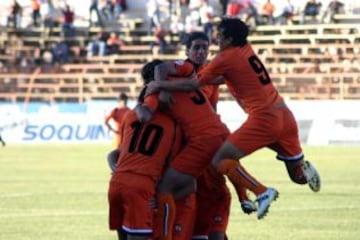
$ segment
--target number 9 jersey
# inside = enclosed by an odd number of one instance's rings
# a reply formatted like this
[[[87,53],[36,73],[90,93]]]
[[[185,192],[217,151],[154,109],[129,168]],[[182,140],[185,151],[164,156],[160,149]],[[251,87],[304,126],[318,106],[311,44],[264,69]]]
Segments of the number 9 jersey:
[[[249,113],[258,112],[272,107],[277,104],[281,103],[283,100],[280,96],[277,90],[273,84],[269,75],[261,60],[257,57],[249,43],[243,47],[233,47],[226,49],[221,52],[207,65],[199,72],[199,82],[203,84],[211,84],[212,80],[219,76],[223,76],[225,79],[225,83],[232,95],[245,112]]]

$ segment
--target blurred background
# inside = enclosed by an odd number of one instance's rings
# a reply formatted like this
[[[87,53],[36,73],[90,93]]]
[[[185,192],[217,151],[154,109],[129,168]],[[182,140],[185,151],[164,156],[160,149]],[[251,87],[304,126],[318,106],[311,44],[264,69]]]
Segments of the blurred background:
[[[129,97],[128,106],[132,107],[142,83],[139,72],[143,64],[155,58],[173,60],[185,58],[184,40],[189,32],[200,30],[205,31],[212,40],[210,60],[217,52],[216,39],[216,27],[222,16],[237,17],[245,20],[251,30],[249,40],[265,65],[277,87],[288,103],[298,119],[302,143],[312,145],[351,145],[360,143],[360,111],[356,111],[360,97],[360,45],[360,0],[346,1],[325,0],[321,1],[284,0],[91,0],[66,1],[62,0],[1,0],[0,6],[0,134],[7,143],[47,143],[51,142],[70,143],[103,143],[112,141],[113,135],[104,123],[104,119],[117,104],[118,95],[123,92]],[[220,93],[219,112],[231,130],[247,117],[234,102],[224,86]]]

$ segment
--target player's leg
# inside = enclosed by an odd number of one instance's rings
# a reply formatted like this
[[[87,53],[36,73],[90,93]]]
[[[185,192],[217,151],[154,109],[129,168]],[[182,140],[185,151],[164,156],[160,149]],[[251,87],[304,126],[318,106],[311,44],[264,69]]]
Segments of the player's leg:
[[[174,227],[173,232],[173,240],[185,240],[183,239],[189,240],[191,239],[194,227],[196,214],[196,208],[197,206],[195,193],[193,193],[189,195],[176,201],[176,214]]]
[[[173,233],[173,228],[175,220],[176,212],[176,208],[174,196],[175,191],[180,191],[178,190],[182,188],[186,188],[190,185],[192,186],[195,180],[195,178],[191,175],[182,173],[175,169],[170,166],[166,171],[158,187],[158,192],[157,203],[158,211],[155,217],[155,229],[154,238],[161,240],[167,240],[172,239]]]
[[[149,240],[151,239],[151,235],[147,234],[140,235],[136,234],[127,234],[126,239],[127,240]],[[121,240],[123,240],[122,238]]]
[[[294,182],[298,184],[304,184],[308,183],[309,186],[312,191],[317,192],[321,189],[321,183],[320,176],[313,164],[308,161],[304,159],[304,156],[301,147],[298,134],[298,129],[296,121],[294,116],[288,108],[283,109],[284,113],[284,120],[286,128],[284,128],[284,131],[279,138],[276,143],[270,145],[269,147],[277,152],[277,159],[284,161],[286,167],[290,178]]]
[[[301,184],[308,184],[311,190],[315,192],[320,191],[321,185],[321,180],[320,176],[318,172],[312,163],[304,159],[304,155],[302,154],[298,156],[287,153],[283,151],[278,151],[277,159],[283,161],[286,167],[288,174],[290,178],[294,183]]]
[[[213,164],[222,174],[226,175],[239,193],[239,188],[244,188],[248,189],[254,193],[257,197],[258,205],[257,215],[258,219],[263,218],[267,213],[271,203],[273,201],[279,196],[277,190],[265,186],[257,180],[245,170],[245,168],[241,166],[238,159],[240,159],[246,155],[245,153],[240,150],[233,144],[229,141],[225,141],[225,142],[221,147],[216,154],[213,159]]]
[[[228,177],[234,186],[238,193],[241,186],[253,192],[257,196],[258,206],[257,215],[259,219],[265,216],[270,206],[271,202],[275,200],[278,196],[277,190],[265,186],[246,171],[244,167],[243,168],[238,160],[249,154],[273,142],[276,136],[277,130],[281,126],[277,126],[277,115],[270,112],[265,112],[264,114],[260,113],[251,115],[241,127],[227,137],[228,138],[216,153],[212,161],[213,166],[220,172]]]
[[[196,222],[193,235],[193,240],[207,239],[212,240],[224,240],[229,220],[231,200],[231,194],[226,184],[224,177],[217,172],[215,176],[210,168],[208,169],[197,179],[198,183],[198,188],[196,193],[197,207],[197,213]]]
[[[109,194],[110,230],[117,230],[117,232],[119,239],[136,240],[146,240],[150,239],[153,232],[153,224],[154,212],[149,203],[155,194],[155,185],[154,180],[150,177],[122,172],[121,175],[114,174],[110,182]],[[118,176],[114,180],[114,176]]]
[[[127,236],[127,232],[126,232],[121,228],[122,229],[118,229],[117,232],[118,236],[118,240],[128,240]]]
[[[225,240],[225,236],[226,236],[225,232],[211,232],[208,237],[208,240]]]

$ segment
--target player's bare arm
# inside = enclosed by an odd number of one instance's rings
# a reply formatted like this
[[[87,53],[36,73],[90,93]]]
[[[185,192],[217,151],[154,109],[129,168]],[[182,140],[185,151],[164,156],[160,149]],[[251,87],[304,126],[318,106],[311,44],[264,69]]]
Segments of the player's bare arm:
[[[170,76],[177,76],[178,74],[173,62],[167,61],[169,62],[164,62],[160,64],[155,66],[154,73],[154,80],[157,81],[166,81],[166,79]]]
[[[147,86],[147,90],[146,95],[148,95],[156,93],[160,91],[172,91],[189,92],[193,91],[197,89],[202,86],[202,85],[195,76],[191,76],[193,77],[187,78],[178,79],[174,81],[160,81],[150,82]],[[225,81],[223,76],[219,76],[210,82],[210,84],[219,85],[219,84],[223,84]]]

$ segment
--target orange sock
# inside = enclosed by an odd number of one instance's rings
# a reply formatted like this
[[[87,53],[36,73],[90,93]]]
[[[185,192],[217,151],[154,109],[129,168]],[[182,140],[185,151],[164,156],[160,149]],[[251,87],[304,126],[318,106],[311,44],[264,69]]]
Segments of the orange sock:
[[[259,182],[255,179],[242,167],[238,161],[231,159],[225,159],[220,162],[220,163],[218,167],[218,171],[227,176],[231,182],[234,186],[237,192],[241,194],[244,190],[240,188],[245,188],[251,190],[255,195],[259,195],[260,194],[266,190],[266,187]]]
[[[173,227],[175,220],[176,208],[173,196],[169,193],[160,193],[157,200],[158,202],[158,210],[156,216],[155,214],[154,229],[154,234],[153,232],[154,239],[159,240],[172,240],[173,228]]]

